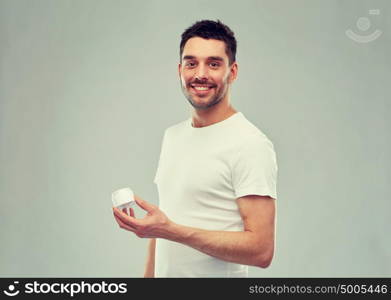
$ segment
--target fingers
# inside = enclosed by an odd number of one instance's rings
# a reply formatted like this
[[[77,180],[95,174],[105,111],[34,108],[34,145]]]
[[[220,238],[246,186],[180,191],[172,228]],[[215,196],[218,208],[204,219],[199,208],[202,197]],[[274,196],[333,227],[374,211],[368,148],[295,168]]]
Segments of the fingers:
[[[121,220],[121,222],[129,226],[131,226],[135,228],[139,225],[139,221],[134,217],[134,213],[133,211],[128,215],[115,207],[113,207],[113,211],[115,218]]]
[[[123,209],[123,212],[127,214],[128,215],[133,216],[131,217],[135,217],[134,211],[133,208],[125,208],[127,209]]]
[[[115,218],[119,226],[124,229],[132,232],[136,232],[136,228],[133,227],[128,224],[126,224],[122,221],[121,220],[121,219],[115,216]]]
[[[130,216],[135,217],[134,211],[133,208],[131,208],[129,209],[130,213]]]
[[[139,206],[144,210],[148,212],[153,212],[151,211],[155,210],[156,206],[151,204],[144,200],[143,200],[139,197],[135,195],[134,194],[134,198],[138,206]]]
[[[135,216],[133,208],[124,208],[123,207],[122,212],[133,217],[135,217]]]

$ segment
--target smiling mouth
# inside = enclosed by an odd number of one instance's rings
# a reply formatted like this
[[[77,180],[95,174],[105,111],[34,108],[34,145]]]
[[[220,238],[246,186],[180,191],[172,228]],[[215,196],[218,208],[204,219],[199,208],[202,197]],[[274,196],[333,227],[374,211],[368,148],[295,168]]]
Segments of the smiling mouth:
[[[204,93],[208,92],[216,86],[206,85],[195,85],[191,84],[190,87],[194,90],[199,93]]]

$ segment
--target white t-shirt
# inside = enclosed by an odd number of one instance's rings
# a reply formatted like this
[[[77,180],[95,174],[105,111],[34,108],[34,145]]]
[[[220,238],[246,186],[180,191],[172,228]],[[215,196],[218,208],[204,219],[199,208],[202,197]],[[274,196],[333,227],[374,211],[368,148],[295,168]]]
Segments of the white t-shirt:
[[[208,126],[196,128],[192,126],[192,119],[190,118],[165,130],[158,167],[154,181],[157,185],[159,197],[159,208],[173,221],[179,224],[208,230],[229,231],[243,231],[243,225],[236,199],[248,195],[268,195],[276,200],[277,163],[273,143],[239,111],[225,120]],[[157,239],[155,257],[155,277],[248,277],[248,266],[227,262],[208,255],[188,246],[163,239]]]

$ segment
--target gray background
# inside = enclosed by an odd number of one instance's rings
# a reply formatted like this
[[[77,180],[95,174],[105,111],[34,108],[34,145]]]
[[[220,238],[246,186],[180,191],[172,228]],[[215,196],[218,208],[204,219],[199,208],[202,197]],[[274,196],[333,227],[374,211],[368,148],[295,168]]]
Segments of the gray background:
[[[232,104],[265,133],[274,142],[279,166],[278,182],[277,247],[273,263],[267,270],[250,267],[250,277],[391,276],[390,133],[390,8],[390,1],[242,1],[125,1],[0,1],[0,276],[114,277],[138,277],[143,275],[147,241],[118,228],[111,211],[111,191],[128,185],[145,200],[158,204],[158,195],[153,179],[157,165],[163,131],[167,127],[190,117],[190,107],[181,92],[177,72],[180,33],[195,21],[203,19],[220,19],[233,29],[238,41],[239,76],[232,89]],[[348,28],[361,35],[368,35],[377,29],[384,33],[371,43],[359,43],[344,35]],[[356,26],[359,17],[368,17],[372,25],[366,32]],[[369,9],[380,9],[380,15],[369,15]]]

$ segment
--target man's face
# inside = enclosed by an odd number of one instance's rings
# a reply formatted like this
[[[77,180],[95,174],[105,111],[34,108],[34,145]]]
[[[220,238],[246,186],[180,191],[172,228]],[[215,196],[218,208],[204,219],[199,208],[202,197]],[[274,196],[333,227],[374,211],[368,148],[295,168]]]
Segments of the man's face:
[[[229,59],[225,51],[225,42],[213,39],[205,39],[198,37],[193,37],[188,40],[184,47],[179,68],[179,74],[183,93],[193,107],[197,109],[206,109],[215,105],[224,99],[227,93],[230,84],[236,78],[237,70],[237,66],[235,62],[229,67]]]

